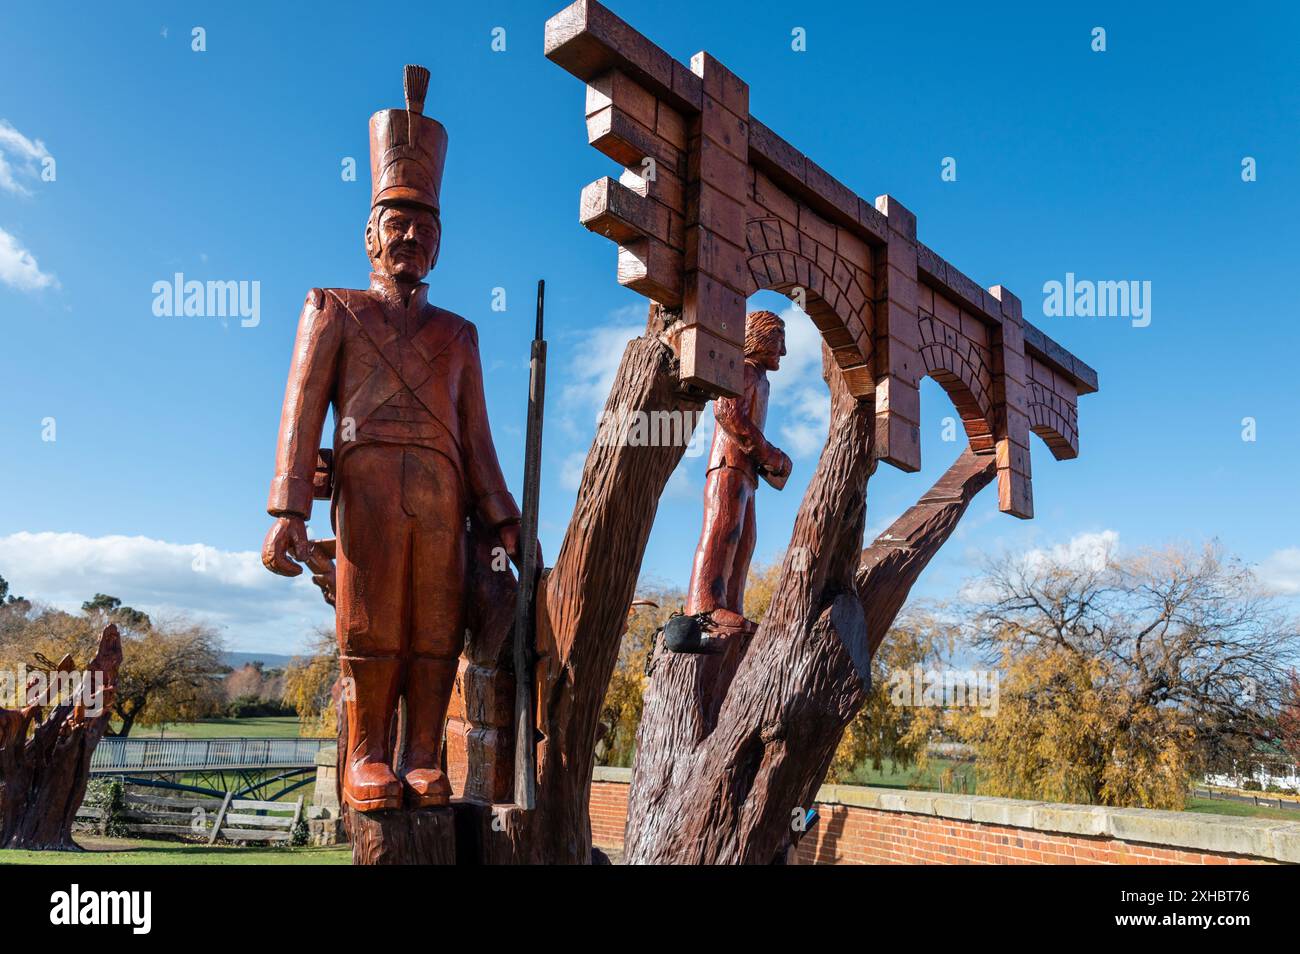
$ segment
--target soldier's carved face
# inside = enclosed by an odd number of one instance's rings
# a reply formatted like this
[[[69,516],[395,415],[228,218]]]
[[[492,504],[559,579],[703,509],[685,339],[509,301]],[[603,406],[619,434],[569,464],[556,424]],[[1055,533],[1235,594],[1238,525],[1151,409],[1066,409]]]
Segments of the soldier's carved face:
[[[435,265],[440,248],[441,229],[439,217],[429,210],[414,206],[394,206],[377,209],[367,226],[366,242],[368,251],[376,270],[398,281],[412,283],[421,281]]]

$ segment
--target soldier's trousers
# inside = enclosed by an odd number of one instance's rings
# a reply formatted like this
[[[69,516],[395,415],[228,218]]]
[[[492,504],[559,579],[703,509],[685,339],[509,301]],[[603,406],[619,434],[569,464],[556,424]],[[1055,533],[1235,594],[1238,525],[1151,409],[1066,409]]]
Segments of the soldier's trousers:
[[[399,695],[407,701],[404,769],[436,770],[440,760],[444,722],[464,641],[467,564],[466,502],[458,469],[444,456],[429,449],[375,444],[356,447],[346,453],[336,474],[337,568],[336,621],[345,691],[355,694],[348,702],[349,741],[344,780],[345,791],[358,798],[386,798],[384,787],[356,788],[349,778],[362,763],[392,763],[392,727]],[[370,807],[389,807],[381,800],[367,803]]]

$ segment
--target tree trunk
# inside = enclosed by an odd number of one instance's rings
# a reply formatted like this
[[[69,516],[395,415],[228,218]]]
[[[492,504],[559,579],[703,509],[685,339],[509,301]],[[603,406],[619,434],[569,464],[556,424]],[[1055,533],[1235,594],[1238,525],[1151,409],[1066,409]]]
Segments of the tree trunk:
[[[121,720],[119,727],[116,732],[106,729],[104,734],[116,737],[123,738],[128,737],[136,719],[138,711],[134,710],[128,713],[119,712],[118,714]]]
[[[870,659],[926,564],[950,535],[974,494],[993,478],[994,458],[966,451],[930,491],[867,549],[859,552],[864,524],[867,480],[873,470],[874,400],[852,400],[834,366],[823,360],[833,397],[829,437],[802,503],[768,613],[739,661],[657,651],[639,731],[624,847],[628,863],[772,863],[790,843],[793,823],[809,806],[830,765],[842,733],[862,705],[869,685]]]
[[[866,551],[861,551],[867,481],[874,468],[874,405],[850,396],[832,362],[824,362],[832,393],[832,430],[801,508],[768,615],[748,647],[722,658],[657,654],[638,742],[626,844],[629,860],[671,862],[769,862],[789,842],[792,812],[807,805],[829,766],[843,729],[862,705],[871,654],[922,568],[951,532],[973,493],[992,477],[992,459],[965,454],[933,490]],[[542,577],[537,604],[537,808],[529,813],[482,796],[490,787],[453,803],[454,835],[443,824],[430,829],[441,847],[420,849],[422,859],[463,863],[590,863],[603,857],[591,847],[589,798],[598,716],[614,666],[661,493],[684,451],[705,398],[680,386],[671,349],[653,320],[648,334],[629,343],[605,408],[606,421],[667,412],[690,417],[679,444],[634,444],[605,428],[588,454],[573,516],[553,567]],[[360,840],[353,859],[363,863],[413,855],[414,849],[385,847],[386,839],[414,840],[415,833],[346,813]],[[467,695],[466,710],[483,707]]]
[[[593,860],[589,814],[589,797],[597,724],[605,692],[614,669],[645,550],[663,489],[681,458],[703,405],[703,395],[681,388],[672,350],[652,333],[629,343],[605,408],[605,421],[627,421],[633,416],[667,412],[682,416],[681,442],[633,445],[613,426],[601,430],[588,455],[573,515],[554,565],[538,589],[538,726],[536,810],[527,813],[510,806],[459,806],[458,837],[477,838],[476,854],[485,863],[587,864]]]
[[[462,763],[465,797],[453,801],[454,825],[425,826],[423,847],[412,845],[417,833],[411,826],[379,815],[408,815],[401,811],[366,816],[344,809],[345,822],[354,845],[354,863],[369,864],[401,859],[433,862],[583,864],[604,859],[591,846],[589,795],[599,714],[614,667],[659,499],[693,432],[706,396],[680,385],[674,355],[653,324],[646,335],[628,344],[605,409],[605,420],[616,422],[600,431],[588,455],[573,515],[553,567],[543,574],[537,597],[537,782],[535,811],[525,812],[498,800],[509,795],[496,784],[503,752],[509,753],[509,722],[489,712],[514,677],[500,618],[473,620],[460,697],[452,709],[466,726],[456,757]],[[680,416],[679,442],[632,443],[616,423],[665,413]],[[488,606],[502,606],[509,617],[514,588],[496,579]],[[340,706],[340,752],[345,750],[346,722]]]
[[[453,864],[456,860],[456,844],[453,814],[450,808],[362,813],[345,809],[348,819],[347,824],[352,844],[354,864],[365,865]]]
[[[107,728],[122,650],[117,627],[111,624],[103,630],[96,655],[87,668],[87,674],[102,673],[103,685],[91,698],[80,696],[57,706],[42,720],[42,706],[32,705],[19,710],[0,709],[0,846],[7,848],[77,850],[71,830],[85,794],[93,751]]]

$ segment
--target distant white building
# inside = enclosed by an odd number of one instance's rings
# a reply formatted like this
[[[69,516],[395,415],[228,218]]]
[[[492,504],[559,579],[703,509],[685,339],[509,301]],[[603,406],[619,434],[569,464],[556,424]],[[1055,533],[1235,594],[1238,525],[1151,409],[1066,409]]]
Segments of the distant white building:
[[[1235,766],[1234,774],[1215,774],[1205,776],[1205,783],[1209,785],[1241,789],[1247,780],[1253,780],[1259,784],[1261,789],[1266,789],[1270,786],[1275,786],[1289,792],[1300,793],[1300,766],[1280,760],[1267,759],[1258,761],[1243,762]]]

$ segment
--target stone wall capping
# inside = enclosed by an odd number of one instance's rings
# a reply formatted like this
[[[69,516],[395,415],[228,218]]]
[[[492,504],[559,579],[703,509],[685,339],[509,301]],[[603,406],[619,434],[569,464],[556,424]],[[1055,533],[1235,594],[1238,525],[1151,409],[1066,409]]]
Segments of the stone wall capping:
[[[1113,838],[1131,842],[1225,854],[1247,855],[1289,863],[1300,863],[1300,822],[1194,813],[1051,803],[983,796],[905,791],[862,786],[828,785],[818,791],[818,804],[870,808],[881,811],[902,812],[1063,834]]]
[[[602,766],[594,766],[592,782],[602,782],[631,784],[633,770],[629,768]]]
[[[1132,845],[1183,853],[1183,863],[1197,863],[1202,855],[1237,856],[1258,861],[1300,864],[1300,822],[1184,812],[1053,803],[985,796],[915,791],[866,786],[826,784],[819,788],[814,801],[824,814],[822,824],[853,810],[915,815],[975,825],[1024,830],[1026,837],[1092,838],[1118,858],[1133,857]],[[628,785],[631,781],[632,769],[595,767],[592,782]],[[1149,863],[1167,863],[1163,854],[1137,851]]]
[[[973,800],[971,818],[973,822],[1023,828],[1033,828],[1035,810],[1047,803],[992,797],[980,797],[970,796]]]

